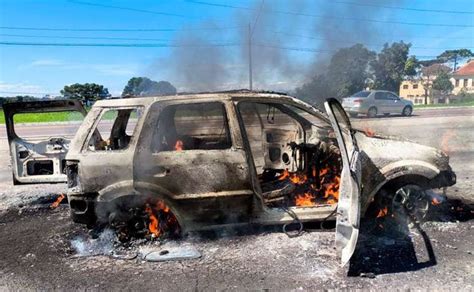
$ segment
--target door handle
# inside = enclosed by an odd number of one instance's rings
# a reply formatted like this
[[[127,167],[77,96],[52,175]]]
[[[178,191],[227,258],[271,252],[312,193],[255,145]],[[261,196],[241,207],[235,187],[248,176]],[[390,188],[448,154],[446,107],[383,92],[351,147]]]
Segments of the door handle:
[[[171,172],[170,171],[168,168],[162,167],[158,167],[154,169],[154,173],[153,177],[157,178],[164,177]]]

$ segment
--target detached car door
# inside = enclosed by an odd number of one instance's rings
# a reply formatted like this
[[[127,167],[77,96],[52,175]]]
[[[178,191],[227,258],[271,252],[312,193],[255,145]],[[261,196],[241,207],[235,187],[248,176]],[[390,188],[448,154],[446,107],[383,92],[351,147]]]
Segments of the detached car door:
[[[12,165],[13,183],[18,184],[45,183],[60,183],[68,181],[65,172],[65,157],[69,149],[70,142],[86,113],[80,101],[72,100],[52,100],[50,101],[43,101],[8,103],[3,105],[9,146]],[[42,121],[41,116],[50,116],[56,115],[55,119],[74,122],[62,125],[47,123],[20,125],[22,122],[33,123],[37,120]]]
[[[336,246],[341,253],[341,264],[344,265],[349,261],[355,249],[359,232],[360,206],[360,199],[361,164],[359,157],[359,152],[356,141],[352,134],[351,124],[348,117],[339,102],[335,99],[331,98],[325,102],[325,107],[335,133],[341,153],[343,163],[343,167],[341,175],[341,181],[337,211],[336,232]]]

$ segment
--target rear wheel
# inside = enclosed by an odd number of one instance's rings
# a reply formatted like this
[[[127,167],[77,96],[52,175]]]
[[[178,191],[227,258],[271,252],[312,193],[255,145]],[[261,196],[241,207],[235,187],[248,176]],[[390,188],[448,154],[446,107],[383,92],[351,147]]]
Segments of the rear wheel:
[[[355,118],[359,116],[358,115],[357,113],[349,113],[349,114],[351,118]]]
[[[370,108],[369,109],[367,115],[369,118],[373,118],[376,117],[377,113],[377,109],[376,107],[372,107]]]
[[[407,106],[403,109],[402,114],[404,116],[410,116],[412,113],[412,108],[409,106]]]

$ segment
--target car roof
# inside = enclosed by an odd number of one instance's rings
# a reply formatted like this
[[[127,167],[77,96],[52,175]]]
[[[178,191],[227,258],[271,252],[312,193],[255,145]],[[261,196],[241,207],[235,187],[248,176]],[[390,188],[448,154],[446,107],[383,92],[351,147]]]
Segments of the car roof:
[[[243,100],[262,100],[280,102],[287,101],[299,104],[305,107],[313,107],[289,95],[282,93],[266,91],[233,90],[235,91],[208,92],[200,93],[185,93],[173,95],[140,97],[130,97],[118,99],[99,100],[93,105],[103,107],[119,106],[148,105],[160,101],[175,101],[198,100],[204,100],[208,101],[213,100],[217,101],[230,100],[242,101]]]

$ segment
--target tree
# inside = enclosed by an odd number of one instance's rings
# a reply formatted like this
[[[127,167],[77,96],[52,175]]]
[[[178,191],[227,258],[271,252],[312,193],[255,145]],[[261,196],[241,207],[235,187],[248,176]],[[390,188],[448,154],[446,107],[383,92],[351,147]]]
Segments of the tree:
[[[451,68],[445,65],[437,63],[434,63],[430,65],[422,68],[421,70],[422,74],[421,80],[423,85],[424,91],[425,104],[428,104],[428,96],[433,84],[433,78],[436,78],[439,74],[444,73],[448,74],[451,70]]]
[[[122,96],[139,96],[162,95],[173,95],[177,93],[176,89],[170,82],[166,81],[161,81],[157,82],[150,79],[146,77],[133,77],[128,81],[127,85],[123,88]]]
[[[411,70],[410,66],[406,67],[410,45],[412,44],[408,44],[403,42],[394,43],[390,46],[386,44],[375,60],[370,63],[374,74],[374,89],[382,89],[396,92],[399,90],[400,84],[406,74],[405,69]]]
[[[408,58],[405,64],[404,71],[406,76],[411,77],[413,77],[417,75],[418,74],[418,70],[421,66],[420,62],[419,62],[415,56],[412,56]]]
[[[361,44],[357,44],[351,47],[339,49],[332,57],[329,65],[327,74],[331,96],[339,98],[345,97],[351,94],[361,90],[366,86],[366,83],[369,76],[369,64],[375,57],[375,52],[370,51]]]
[[[88,83],[82,84],[76,83],[71,85],[66,85],[62,91],[61,89],[61,94],[67,98],[74,99],[78,99],[83,101],[84,103],[89,104],[91,100],[103,99],[110,96],[108,89],[101,85],[93,83]]]
[[[448,94],[452,91],[454,87],[450,80],[450,76],[445,72],[441,72],[433,82],[433,84],[432,88],[435,90],[440,91],[443,96],[447,95]]]
[[[314,104],[321,104],[327,97],[333,97],[342,98],[358,91],[362,90],[366,87],[369,74],[369,64],[374,59],[376,54],[359,43],[351,47],[339,49],[331,58],[330,62],[325,71],[317,74],[308,82],[295,90],[295,95],[302,99]]]
[[[437,57],[437,61],[438,60],[443,63],[453,62],[453,72],[457,70],[457,64],[464,59],[474,57],[474,53],[471,50],[467,49],[459,49],[455,50],[447,50],[445,51]]]
[[[331,96],[330,89],[328,83],[327,76],[324,74],[316,74],[311,80],[295,90],[295,96],[307,102],[316,106],[321,107],[325,99]]]

